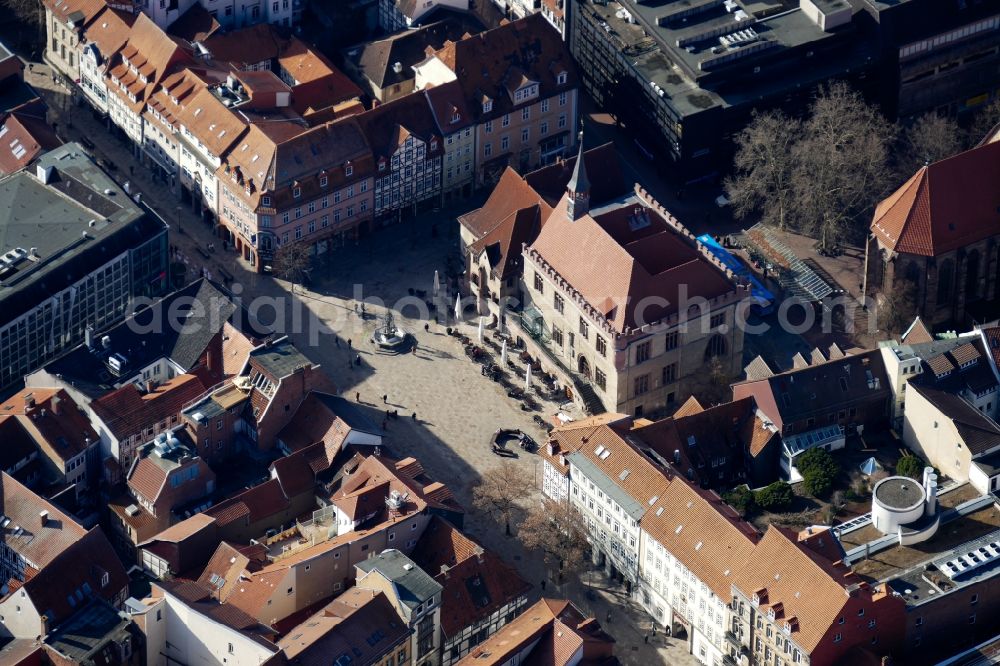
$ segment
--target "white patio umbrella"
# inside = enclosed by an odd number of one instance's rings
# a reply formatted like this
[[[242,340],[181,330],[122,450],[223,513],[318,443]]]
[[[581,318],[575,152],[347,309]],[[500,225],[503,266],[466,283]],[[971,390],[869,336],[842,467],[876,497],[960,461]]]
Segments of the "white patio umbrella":
[[[484,336],[484,319],[480,316],[478,323],[478,341],[483,344]]]
[[[525,380],[525,392],[529,392],[531,387],[532,369],[530,363],[527,366]]]
[[[437,270],[434,271],[433,286],[433,292],[432,292],[435,297],[439,295],[440,289],[440,281],[439,274]]]
[[[507,363],[507,344],[506,340],[503,340],[501,348],[501,365],[506,367]]]
[[[456,299],[455,310],[455,318],[457,322],[462,320],[462,303],[461,294],[458,294]]]

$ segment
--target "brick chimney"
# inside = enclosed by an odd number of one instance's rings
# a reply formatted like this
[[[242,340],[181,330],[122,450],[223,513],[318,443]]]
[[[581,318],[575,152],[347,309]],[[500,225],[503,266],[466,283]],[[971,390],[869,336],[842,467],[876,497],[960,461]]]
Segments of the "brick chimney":
[[[40,523],[41,527],[45,527],[50,513],[46,510],[42,510],[39,514]]]

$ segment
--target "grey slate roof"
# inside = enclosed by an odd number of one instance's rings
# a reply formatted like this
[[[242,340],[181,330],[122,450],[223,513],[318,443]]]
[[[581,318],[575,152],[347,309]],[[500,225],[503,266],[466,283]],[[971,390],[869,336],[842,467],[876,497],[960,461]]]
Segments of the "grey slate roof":
[[[952,421],[973,457],[990,452],[1000,446],[1000,425],[980,412],[967,401],[959,396],[947,392],[913,383],[911,387],[941,412],[944,417]]]
[[[298,368],[313,365],[287,338],[283,338],[270,345],[257,348],[250,353],[250,360],[252,364],[256,365],[276,379],[280,379],[290,375]]]
[[[589,193],[591,187],[583,157],[583,149],[584,143],[582,139],[579,142],[579,150],[573,172],[567,187],[568,191],[580,193]]]
[[[401,602],[410,608],[415,608],[441,592],[443,587],[424,571],[414,564],[412,560],[400,551],[393,549],[384,551],[375,557],[368,559],[356,565],[358,569],[366,574],[376,571],[393,583]]]
[[[587,456],[574,451],[567,457],[571,465],[577,467],[585,478],[591,481],[620,506],[630,518],[637,521],[643,516],[647,507],[633,498],[620,487],[617,482],[611,479],[595,464]]]
[[[345,57],[356,68],[359,73],[377,87],[382,88],[412,79],[416,76],[411,67],[427,58],[425,51],[429,46],[436,50],[441,48],[447,40],[456,41],[467,32],[475,34],[484,28],[470,16],[459,19],[450,19],[429,24],[421,28],[408,30],[385,38],[352,47],[346,51]],[[394,71],[394,63],[399,63],[402,69],[398,74]]]
[[[253,322],[245,312],[239,311],[220,288],[208,280],[200,279],[159,300],[110,330],[97,332],[94,337],[95,353],[82,344],[43,367],[49,374],[58,375],[75,388],[92,397],[97,397],[112,389],[116,379],[109,372],[104,361],[111,352],[124,355],[128,362],[126,373],[167,356],[186,372],[194,366],[212,339],[228,320],[252,337],[259,338],[266,336],[267,331]],[[106,350],[100,342],[106,335],[111,341]],[[205,317],[195,317],[202,308]],[[185,317],[189,311],[192,318]]]
[[[120,615],[111,605],[100,599],[96,599],[77,612],[45,640],[47,645],[75,663],[84,663],[88,659],[95,659],[95,663],[101,663],[98,656],[105,649],[113,650],[108,654],[112,657],[107,663],[111,663],[118,658],[117,647],[108,642],[120,640],[128,633],[129,620]]]

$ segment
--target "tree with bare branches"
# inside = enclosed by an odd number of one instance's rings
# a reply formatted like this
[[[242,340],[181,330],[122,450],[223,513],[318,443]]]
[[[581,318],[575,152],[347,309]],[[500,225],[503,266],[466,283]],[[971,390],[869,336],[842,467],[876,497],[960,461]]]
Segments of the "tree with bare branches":
[[[566,576],[575,575],[585,568],[590,547],[587,538],[586,526],[580,514],[567,501],[558,502],[547,499],[530,510],[518,530],[519,539],[527,549],[541,551],[547,565],[557,572],[558,581],[562,582]]]
[[[738,136],[734,175],[726,182],[726,189],[738,217],[757,216],[766,223],[791,228],[816,238],[821,250],[833,250],[846,240],[858,241],[864,238],[874,205],[888,192],[892,179],[887,177],[889,148],[895,134],[893,127],[845,83],[833,83],[825,88],[813,104],[806,120],[799,122],[779,112],[758,115]]]
[[[757,214],[764,223],[784,229],[794,205],[793,191],[790,186],[793,172],[792,146],[801,139],[802,123],[777,112],[759,114],[755,112],[752,120],[745,130],[736,136],[736,153],[734,159],[734,175],[725,180],[725,189],[736,216],[741,219]]]
[[[966,143],[968,147],[973,147],[982,141],[1000,122],[1000,98],[989,104],[977,111],[974,118],[968,128],[966,138]]]
[[[965,136],[955,120],[929,113],[919,117],[901,131],[895,161],[896,169],[898,174],[897,179],[900,184],[912,176],[915,171],[926,164],[932,163],[958,153],[965,148]]]
[[[826,87],[812,105],[810,115],[803,125],[803,138],[792,148],[795,167],[792,184],[803,229],[818,240],[820,250],[834,250],[845,240],[859,241],[865,237],[874,207],[888,192],[892,184],[887,177],[889,147],[895,131],[874,107],[866,104],[859,94],[842,81]]]
[[[534,489],[532,480],[510,460],[504,460],[497,466],[484,473],[479,481],[472,489],[473,504],[476,508],[489,514],[493,520],[504,526],[506,536],[511,536],[511,522],[518,503]]]
[[[311,246],[301,242],[282,243],[275,253],[273,264],[273,273],[278,276],[291,281],[293,285],[304,281],[312,262]]]

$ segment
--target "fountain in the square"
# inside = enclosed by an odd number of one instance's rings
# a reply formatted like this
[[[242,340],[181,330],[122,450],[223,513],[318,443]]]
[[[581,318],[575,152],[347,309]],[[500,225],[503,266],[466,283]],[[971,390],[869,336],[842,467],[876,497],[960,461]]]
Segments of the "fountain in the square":
[[[371,341],[380,349],[396,351],[406,343],[408,335],[404,329],[396,324],[392,313],[387,311],[385,315],[371,337]]]

